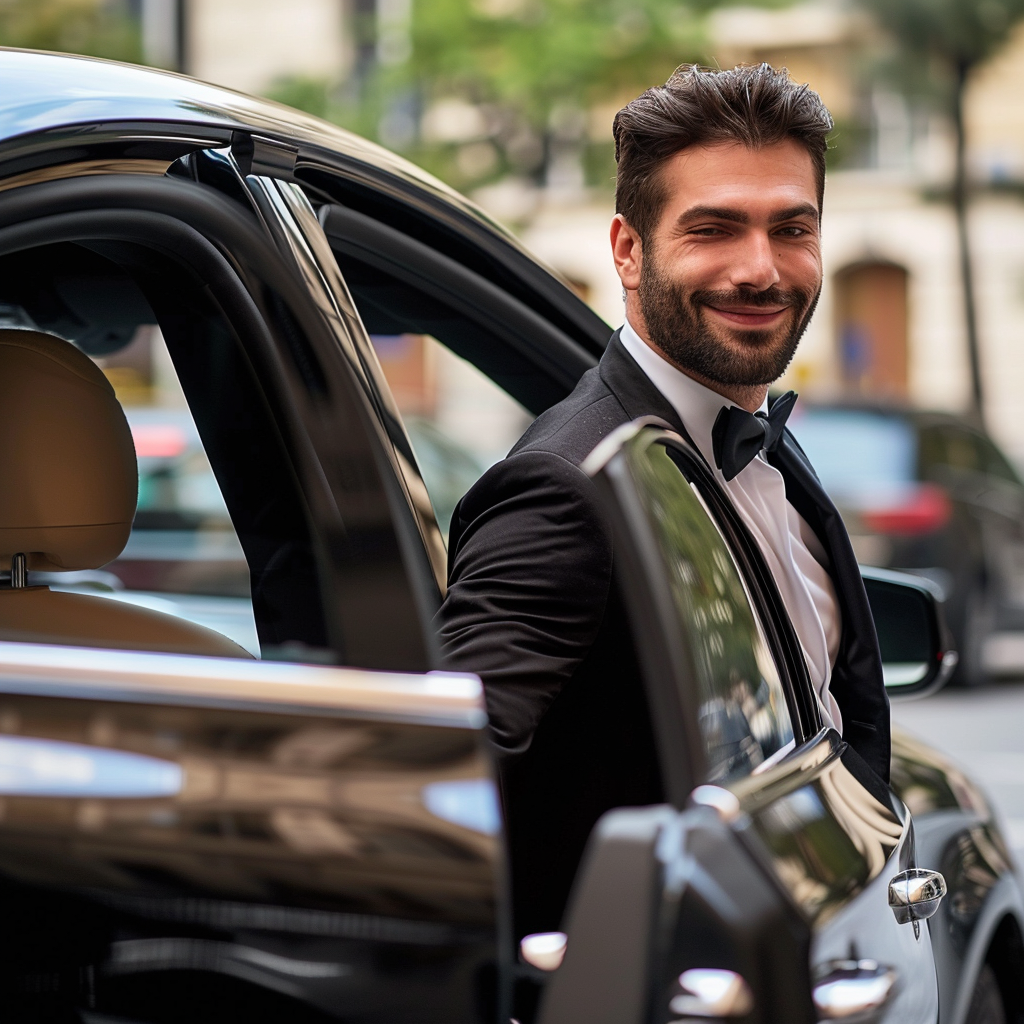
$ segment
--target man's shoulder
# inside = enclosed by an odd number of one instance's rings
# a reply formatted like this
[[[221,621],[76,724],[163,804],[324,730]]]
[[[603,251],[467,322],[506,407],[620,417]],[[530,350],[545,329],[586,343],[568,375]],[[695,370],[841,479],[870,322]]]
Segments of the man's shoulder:
[[[539,416],[528,429],[509,453],[509,459],[529,453],[550,453],[578,467],[601,440],[617,427],[629,419],[628,414],[595,367],[585,373],[571,394]]]

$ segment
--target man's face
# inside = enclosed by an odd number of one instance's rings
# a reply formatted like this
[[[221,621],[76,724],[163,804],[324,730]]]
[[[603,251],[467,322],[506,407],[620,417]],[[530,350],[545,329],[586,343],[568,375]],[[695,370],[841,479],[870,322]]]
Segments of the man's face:
[[[822,279],[816,183],[810,154],[799,143],[788,141],[753,151],[738,143],[688,147],[667,161],[660,171],[667,198],[653,233],[630,259],[619,259],[626,242],[613,231],[616,262],[625,287],[633,290],[631,320],[637,304],[647,336],[675,365],[715,384],[748,386],[769,384],[781,375],[790,362],[817,301]]]

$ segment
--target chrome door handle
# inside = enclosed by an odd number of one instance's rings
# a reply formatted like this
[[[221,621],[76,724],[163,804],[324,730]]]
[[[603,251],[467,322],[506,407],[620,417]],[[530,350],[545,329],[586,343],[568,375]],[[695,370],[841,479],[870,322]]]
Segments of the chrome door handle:
[[[896,972],[891,968],[882,966],[871,960],[830,961],[825,967],[826,974],[815,983],[812,994],[820,1020],[853,1020],[867,1018],[885,1005],[893,993],[897,978]]]
[[[936,911],[947,890],[943,876],[939,872],[923,869],[910,869],[895,876],[890,882],[888,889],[888,902],[899,924],[914,923],[930,918]]]

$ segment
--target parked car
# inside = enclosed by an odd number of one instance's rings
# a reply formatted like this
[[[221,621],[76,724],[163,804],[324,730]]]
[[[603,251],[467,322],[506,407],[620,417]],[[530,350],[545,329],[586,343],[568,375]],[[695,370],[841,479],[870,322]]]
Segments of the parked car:
[[[965,685],[979,685],[998,664],[1000,635],[1024,632],[1024,485],[1014,467],[987,435],[958,416],[902,408],[853,403],[804,407],[793,417],[792,428],[841,511],[861,562],[922,574],[937,583],[946,596],[946,611],[961,660],[953,679]]]
[[[439,671],[432,620],[445,586],[445,551],[430,492],[369,336],[430,335],[534,414],[562,398],[599,358],[610,330],[567,288],[468,202],[389,152],[305,115],[176,76],[81,58],[0,50],[0,300],[9,330],[0,332],[0,534],[11,576],[0,592],[0,979],[5,1020],[106,1022],[478,1021],[609,1022],[727,1018],[755,1022],[831,1019],[992,1024],[1021,1014],[1024,904],[1005,841],[982,794],[938,753],[897,735],[890,790],[821,721],[796,638],[756,546],[696,452],[656,423],[629,424],[592,454],[587,464],[616,524],[622,599],[634,631],[669,801],[664,807],[614,810],[596,828],[562,935],[518,936],[510,925],[505,840],[478,679]],[[169,372],[187,405],[185,448],[199,440],[228,516],[207,493],[208,527],[232,536],[245,562],[256,641],[247,652],[209,620],[188,619],[182,605],[211,585],[186,537],[169,546],[161,575],[131,577],[120,554],[200,520],[161,521],[152,488],[130,535],[136,456],[101,366],[128,406]],[[952,662],[931,583],[880,570],[867,577],[894,693],[936,686]],[[185,449],[130,413],[144,479]],[[169,358],[115,362],[158,325]],[[188,468],[164,465],[168,487]],[[54,583],[70,571],[105,575]]]

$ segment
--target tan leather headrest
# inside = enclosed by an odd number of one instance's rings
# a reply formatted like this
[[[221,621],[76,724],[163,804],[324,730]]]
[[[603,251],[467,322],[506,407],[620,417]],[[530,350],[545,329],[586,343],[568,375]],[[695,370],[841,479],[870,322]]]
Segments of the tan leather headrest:
[[[138,479],[136,458],[130,429],[110,383],[92,360],[65,340],[33,331],[0,330],[0,568],[9,570],[14,553],[25,552],[29,569],[53,571],[98,568],[117,557],[127,542],[137,503]]]

